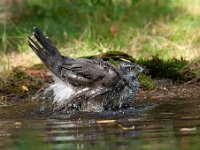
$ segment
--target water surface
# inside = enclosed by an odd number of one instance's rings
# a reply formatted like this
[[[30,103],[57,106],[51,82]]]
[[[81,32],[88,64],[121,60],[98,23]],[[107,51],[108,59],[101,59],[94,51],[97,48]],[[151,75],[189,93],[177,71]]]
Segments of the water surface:
[[[34,104],[25,104],[31,106],[32,109],[27,110],[20,106],[15,106],[4,109],[0,108],[0,114],[1,118],[0,123],[0,149],[78,149],[113,149],[117,150],[130,149],[167,149],[200,149],[200,99],[176,99],[172,100],[165,100],[161,101],[157,100],[151,101],[140,101],[133,107],[115,112],[93,113],[81,113],[58,116],[51,116],[53,115],[46,116],[34,113]]]

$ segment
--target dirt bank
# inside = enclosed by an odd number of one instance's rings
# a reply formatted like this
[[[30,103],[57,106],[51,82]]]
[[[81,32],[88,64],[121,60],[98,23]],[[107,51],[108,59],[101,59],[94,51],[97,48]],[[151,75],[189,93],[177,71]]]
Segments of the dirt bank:
[[[166,99],[183,98],[200,98],[200,83],[198,82],[191,82],[193,81],[186,82],[182,84],[174,84],[170,81],[168,80],[154,80],[154,81],[156,84],[155,88],[152,90],[143,90],[141,87],[137,94],[136,98],[137,100],[148,99],[157,99],[161,100],[161,99],[165,100]]]

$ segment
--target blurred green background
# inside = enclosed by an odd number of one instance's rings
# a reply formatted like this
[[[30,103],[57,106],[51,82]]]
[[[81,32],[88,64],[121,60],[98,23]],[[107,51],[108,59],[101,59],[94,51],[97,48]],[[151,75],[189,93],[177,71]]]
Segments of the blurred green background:
[[[39,62],[36,57],[27,45],[27,35],[30,35],[34,26],[38,26],[53,42],[62,52],[63,54],[75,57],[98,54],[104,52],[115,50],[125,52],[137,59],[145,59],[153,56],[157,56],[165,60],[173,58],[184,58],[189,60],[198,58],[200,51],[200,0],[83,0],[9,0],[2,0],[0,3],[0,18],[1,22],[0,27],[0,54],[2,55],[1,64],[20,65],[34,64]],[[32,61],[30,63],[30,56]]]

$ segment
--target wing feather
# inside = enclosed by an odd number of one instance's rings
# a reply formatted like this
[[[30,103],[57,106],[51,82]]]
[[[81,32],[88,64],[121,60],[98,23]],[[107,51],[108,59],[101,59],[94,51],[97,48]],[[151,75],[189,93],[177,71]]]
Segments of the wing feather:
[[[68,61],[63,63],[60,67],[62,68],[61,73],[62,78],[67,80],[72,83],[80,85],[84,85],[97,82],[99,80],[107,76],[110,68],[108,67],[102,67],[100,63],[102,62],[100,61],[96,61],[80,58],[82,59],[77,59],[73,61]],[[112,78],[116,75],[113,71],[113,73],[110,77]]]

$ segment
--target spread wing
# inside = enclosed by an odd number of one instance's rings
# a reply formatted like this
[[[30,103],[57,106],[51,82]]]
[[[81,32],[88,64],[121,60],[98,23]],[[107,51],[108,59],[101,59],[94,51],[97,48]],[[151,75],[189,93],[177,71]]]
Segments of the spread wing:
[[[103,81],[106,77],[108,83],[111,82],[113,82],[113,77],[114,79],[117,75],[116,71],[115,71],[114,67],[113,67],[107,63],[102,61],[103,60],[92,60],[81,58],[70,61],[68,60],[63,62],[60,66],[61,68],[60,72],[60,76],[64,81],[69,82],[72,84],[81,86],[82,85],[90,85],[95,83],[101,80]]]

